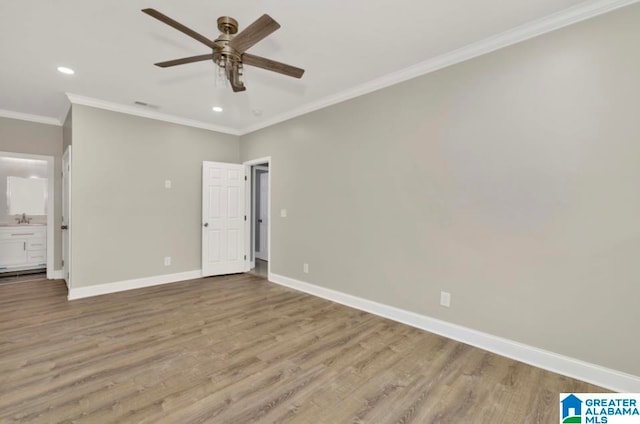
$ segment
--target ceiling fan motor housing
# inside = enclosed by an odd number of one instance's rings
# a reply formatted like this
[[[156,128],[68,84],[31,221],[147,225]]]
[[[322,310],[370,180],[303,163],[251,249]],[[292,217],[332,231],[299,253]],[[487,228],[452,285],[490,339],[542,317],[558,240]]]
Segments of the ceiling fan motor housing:
[[[241,78],[243,72],[242,67],[242,54],[228,44],[233,38],[238,29],[238,24],[236,20],[227,16],[223,16],[217,19],[218,25],[218,29],[222,32],[214,42],[216,47],[212,52],[212,61],[222,68],[223,68],[235,92],[244,90],[244,84]]]
[[[241,53],[229,46],[229,43],[233,38],[232,34],[222,33],[214,42],[217,48],[213,50],[213,60],[215,63],[219,63],[220,59],[229,59],[233,61],[241,61]]]

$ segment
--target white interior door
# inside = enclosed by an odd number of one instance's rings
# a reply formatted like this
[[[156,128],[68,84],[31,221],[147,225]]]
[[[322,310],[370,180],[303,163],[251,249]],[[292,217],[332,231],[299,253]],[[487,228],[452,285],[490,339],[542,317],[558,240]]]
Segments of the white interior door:
[[[62,233],[62,247],[63,275],[68,287],[71,287],[70,268],[70,233],[69,229],[70,221],[70,198],[71,150],[71,146],[69,146],[64,153],[62,160],[62,221],[61,225]]]
[[[259,203],[258,218],[259,244],[256,250],[256,257],[263,260],[268,260],[268,204],[269,176],[268,172],[259,173],[260,182],[259,180]]]
[[[245,201],[244,166],[235,164],[212,162],[203,162],[203,194],[202,203],[203,207],[202,248],[202,268],[203,276],[220,275],[244,272],[248,271],[245,250]]]

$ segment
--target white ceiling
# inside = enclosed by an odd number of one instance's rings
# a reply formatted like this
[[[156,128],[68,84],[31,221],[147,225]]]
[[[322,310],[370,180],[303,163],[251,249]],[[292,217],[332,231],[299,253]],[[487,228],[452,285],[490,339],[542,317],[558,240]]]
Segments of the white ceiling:
[[[549,0],[326,0],[319,1],[299,0],[218,0],[214,1],[194,0],[60,0],[52,1],[32,0],[0,1],[0,110],[50,117],[60,121],[69,106],[65,92],[146,111],[132,104],[138,100],[159,106],[158,113],[196,121],[240,134],[341,98],[341,93],[352,92],[386,76],[566,9],[617,2],[613,1]],[[145,7],[152,7],[208,37],[217,37],[216,19],[223,14],[238,19],[241,30],[263,13],[269,13],[282,27],[248,51],[252,53],[307,69],[304,78],[298,80],[260,69],[246,67],[246,92],[234,93],[228,88],[215,86],[213,62],[204,62],[163,69],[153,66],[155,62],[210,52],[207,47],[141,12]],[[74,77],[61,74],[55,70],[60,64],[76,70]],[[215,105],[223,107],[225,112],[215,114],[211,109]],[[263,112],[259,117],[252,113],[256,108]]]

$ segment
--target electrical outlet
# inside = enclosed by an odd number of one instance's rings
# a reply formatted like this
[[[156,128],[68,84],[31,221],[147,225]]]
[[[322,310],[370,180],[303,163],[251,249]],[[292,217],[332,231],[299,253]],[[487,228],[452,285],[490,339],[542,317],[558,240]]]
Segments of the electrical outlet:
[[[309,264],[305,263],[303,265],[303,272],[307,274],[309,273]]]
[[[287,210],[285,209],[281,209],[280,216],[284,218],[285,217],[287,217]]]
[[[441,306],[446,307],[450,307],[451,299],[451,294],[447,292],[441,291],[440,304]]]
[[[164,265],[166,266],[170,266],[171,264],[171,257],[165,257],[164,260]]]

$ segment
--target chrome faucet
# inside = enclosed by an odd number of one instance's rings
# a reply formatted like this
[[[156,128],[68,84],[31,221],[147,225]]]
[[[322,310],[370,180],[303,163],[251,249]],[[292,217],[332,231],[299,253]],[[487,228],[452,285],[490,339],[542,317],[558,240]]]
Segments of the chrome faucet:
[[[26,214],[24,212],[21,217],[16,218],[19,225],[20,224],[29,224],[31,220],[31,218],[27,218]]]

